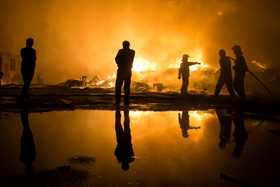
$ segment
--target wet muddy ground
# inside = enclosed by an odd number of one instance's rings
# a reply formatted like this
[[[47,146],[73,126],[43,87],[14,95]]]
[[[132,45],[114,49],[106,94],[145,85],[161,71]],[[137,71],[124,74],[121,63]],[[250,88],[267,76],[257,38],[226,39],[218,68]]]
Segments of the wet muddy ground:
[[[196,109],[197,110],[203,110],[221,108],[230,108],[241,109],[245,111],[265,114],[278,115],[280,112],[280,97],[260,96],[247,96],[246,100],[241,100],[237,97],[231,100],[227,95],[222,95],[217,98],[210,94],[192,93],[186,95],[182,95],[178,93],[160,93],[156,92],[136,93],[132,92],[130,97],[131,101],[131,105],[127,106],[121,104],[120,109],[129,108],[130,110],[149,111],[161,111],[184,110]],[[115,100],[114,95],[114,89],[74,89],[55,86],[32,86],[30,93],[33,103],[28,105],[30,110],[40,112],[45,111],[68,110],[82,109],[101,110],[114,110],[117,108],[114,104]],[[0,88],[0,110],[15,111],[22,107],[20,103],[20,97],[21,87],[17,86],[12,87],[5,87]]]

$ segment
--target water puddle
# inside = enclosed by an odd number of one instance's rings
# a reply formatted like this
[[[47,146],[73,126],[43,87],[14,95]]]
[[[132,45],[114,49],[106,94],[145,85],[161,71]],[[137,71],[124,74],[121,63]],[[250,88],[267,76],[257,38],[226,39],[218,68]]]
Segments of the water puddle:
[[[51,185],[56,184],[114,186],[189,186],[220,186],[254,185],[263,186],[276,186],[280,184],[278,180],[280,176],[280,122],[271,118],[262,118],[257,115],[248,115],[239,111],[223,110],[192,111],[152,112],[128,111],[90,111],[84,110],[37,113],[30,113],[25,109],[20,113],[1,113],[0,124],[0,162],[1,168],[0,173],[1,181],[10,184],[20,184]]]

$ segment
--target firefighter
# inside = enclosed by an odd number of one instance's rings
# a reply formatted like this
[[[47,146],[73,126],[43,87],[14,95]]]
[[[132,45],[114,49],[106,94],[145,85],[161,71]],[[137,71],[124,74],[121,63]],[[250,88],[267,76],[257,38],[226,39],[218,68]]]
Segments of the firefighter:
[[[189,81],[189,77],[190,75],[189,70],[189,66],[198,64],[202,64],[201,63],[195,62],[188,62],[189,55],[185,54],[184,54],[182,58],[182,64],[181,62],[178,74],[178,79],[180,80],[182,76],[182,81],[181,94],[186,94],[187,92]]]
[[[35,68],[36,60],[36,49],[35,51],[32,47],[34,43],[34,41],[32,38],[28,38],[26,41],[26,47],[21,49],[21,56],[22,60],[21,65],[21,71],[24,83],[22,90],[21,98],[22,102],[26,103],[30,103],[31,101],[30,102],[28,91],[33,77]]]
[[[232,84],[232,75],[231,66],[231,62],[230,58],[226,56],[226,54],[225,50],[221,49],[219,52],[220,57],[219,61],[221,69],[221,73],[217,83],[214,95],[217,96],[219,95],[220,91],[225,83],[227,83],[226,84],[228,91],[229,92],[231,97],[234,97],[235,95]]]
[[[242,100],[243,99],[245,98],[244,81],[245,75],[247,70],[248,72],[249,70],[247,66],[246,62],[243,56],[243,52],[241,51],[241,47],[238,45],[236,45],[232,47],[232,49],[236,57],[235,64],[233,67],[233,68],[235,71],[235,75],[233,83],[233,86],[235,90]]]
[[[125,90],[124,104],[126,105],[130,104],[129,96],[130,94],[130,86],[132,73],[131,72],[133,62],[135,54],[135,51],[131,49],[130,48],[130,44],[128,41],[124,41],[123,44],[123,49],[121,49],[119,50],[117,55],[115,58],[116,63],[118,67],[117,74],[115,92],[116,102],[114,102],[118,105],[120,104],[121,96],[121,89],[124,81],[124,92]]]

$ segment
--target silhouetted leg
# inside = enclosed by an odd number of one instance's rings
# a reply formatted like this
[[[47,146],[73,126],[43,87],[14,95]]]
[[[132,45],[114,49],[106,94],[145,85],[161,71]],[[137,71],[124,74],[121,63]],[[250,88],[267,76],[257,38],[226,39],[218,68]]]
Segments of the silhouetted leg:
[[[125,93],[124,102],[126,104],[130,104],[129,96],[130,94],[130,89],[131,77],[125,79],[124,88]]]
[[[233,82],[233,84],[234,88],[239,96],[242,98],[246,97],[245,96],[244,85],[244,75],[241,74],[237,76],[236,74],[234,81]]]
[[[123,80],[118,77],[120,76],[117,76],[115,90],[115,96],[116,102],[115,100],[116,104],[120,104],[121,96],[121,90],[123,82]]]
[[[130,137],[130,123],[129,112],[130,111],[126,110],[124,112],[124,129],[125,133],[129,134]]]
[[[234,97],[235,95],[233,88],[232,82],[232,78],[228,78],[226,81],[226,85],[231,97]]]
[[[121,116],[120,111],[116,111],[115,116],[115,127],[117,142],[118,144],[120,141],[120,139],[123,133],[123,129],[121,123]]]
[[[22,89],[22,93],[21,95],[22,99],[28,98],[29,96],[28,92],[33,76],[34,72],[26,72],[22,71],[22,75],[24,83],[24,85]]]
[[[244,76],[243,78],[240,82],[240,97],[243,98],[245,97],[245,93],[244,84]]]
[[[243,99],[245,96],[244,85],[244,81],[245,73],[243,72],[235,72],[235,75],[233,83],[234,88],[239,96]]]
[[[214,96],[218,96],[220,92],[220,91],[225,83],[226,82],[225,77],[221,76],[220,76],[217,83],[214,94],[216,95]]]
[[[187,77],[182,77],[182,81],[181,94],[187,93],[188,86],[189,82],[189,78]]]

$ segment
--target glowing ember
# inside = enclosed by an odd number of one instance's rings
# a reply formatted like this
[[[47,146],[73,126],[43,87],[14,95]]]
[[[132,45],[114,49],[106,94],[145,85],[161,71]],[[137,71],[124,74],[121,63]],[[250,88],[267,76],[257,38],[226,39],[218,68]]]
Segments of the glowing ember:
[[[115,82],[113,81],[112,81],[109,83],[110,87],[114,87],[115,86]]]
[[[102,80],[98,82],[97,81],[96,85],[99,85],[105,82],[105,80]]]

